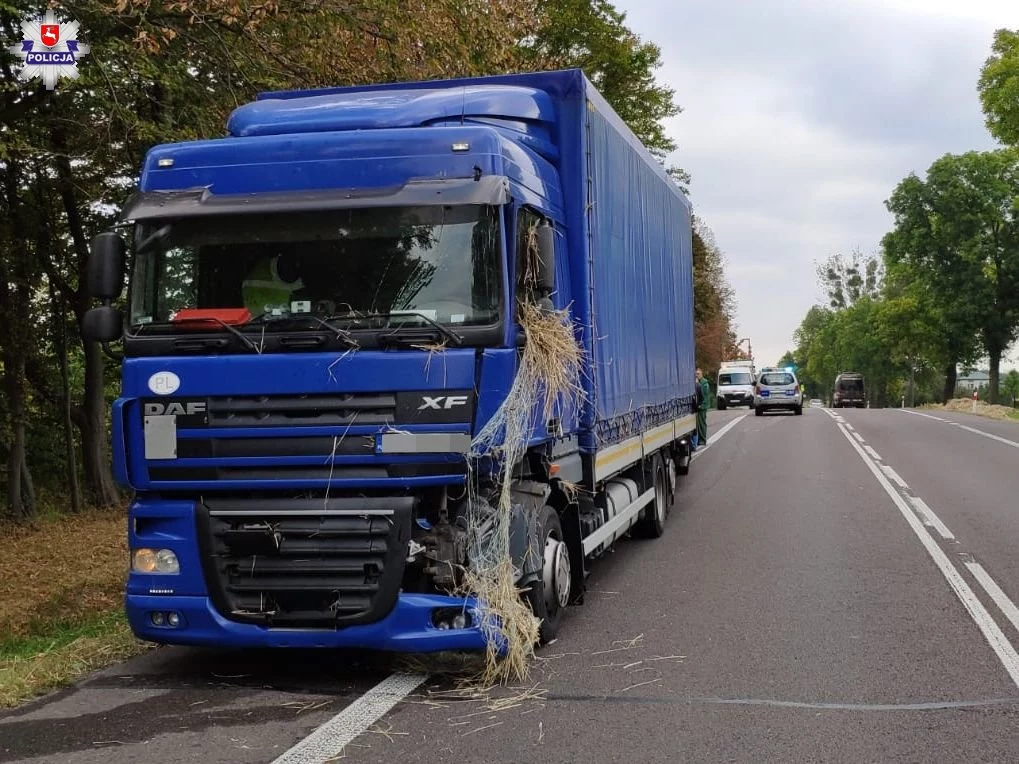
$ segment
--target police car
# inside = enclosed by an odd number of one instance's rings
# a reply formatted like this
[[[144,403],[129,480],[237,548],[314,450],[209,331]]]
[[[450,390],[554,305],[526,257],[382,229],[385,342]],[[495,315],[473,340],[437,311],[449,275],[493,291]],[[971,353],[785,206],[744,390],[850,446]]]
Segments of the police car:
[[[765,411],[778,410],[791,410],[797,415],[801,415],[803,408],[803,392],[794,370],[789,367],[766,367],[761,370],[754,387],[754,407],[756,416],[761,416]]]

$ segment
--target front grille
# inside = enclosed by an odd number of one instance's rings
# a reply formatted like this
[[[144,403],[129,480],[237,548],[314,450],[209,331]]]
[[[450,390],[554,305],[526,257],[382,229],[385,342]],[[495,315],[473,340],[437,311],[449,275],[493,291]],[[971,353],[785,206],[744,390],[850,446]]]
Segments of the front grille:
[[[201,482],[224,481],[245,481],[269,483],[286,480],[297,481],[319,481],[323,483],[357,480],[377,480],[419,478],[448,478],[449,482],[462,482],[467,471],[462,461],[454,463],[387,463],[378,465],[330,466],[327,454],[321,466],[292,466],[256,465],[244,467],[204,466],[172,466],[150,467],[148,473],[152,481],[169,482],[190,481]]]
[[[396,396],[391,394],[321,394],[317,395],[224,397],[210,398],[208,402],[208,427],[243,427],[330,426],[360,424],[391,424],[395,421]]]
[[[197,516],[206,580],[214,604],[225,618],[240,622],[299,627],[336,627],[373,622],[384,618],[395,604],[402,583],[415,499],[411,497],[347,497],[324,499],[263,498],[249,499],[207,498],[197,505]]]

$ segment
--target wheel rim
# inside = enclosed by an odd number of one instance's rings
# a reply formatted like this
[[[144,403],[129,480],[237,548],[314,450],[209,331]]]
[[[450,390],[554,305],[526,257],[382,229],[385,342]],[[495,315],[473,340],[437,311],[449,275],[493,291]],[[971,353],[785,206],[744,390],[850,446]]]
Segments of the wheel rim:
[[[568,605],[571,583],[571,571],[568,550],[565,544],[555,537],[554,533],[550,532],[546,537],[544,549],[543,572],[544,595],[546,610],[550,613],[554,613]]]

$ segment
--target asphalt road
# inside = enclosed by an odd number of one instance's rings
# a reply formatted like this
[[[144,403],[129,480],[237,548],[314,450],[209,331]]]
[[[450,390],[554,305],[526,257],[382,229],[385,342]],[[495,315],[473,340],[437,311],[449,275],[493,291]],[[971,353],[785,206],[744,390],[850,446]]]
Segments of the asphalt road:
[[[802,415],[746,416],[744,410],[711,413],[711,446],[699,454],[682,486],[662,539],[624,542],[595,567],[586,604],[569,612],[559,640],[541,651],[528,683],[487,693],[463,693],[433,672],[407,680],[405,667],[362,656],[303,653],[228,653],[163,648],[0,717],[0,761],[120,762],[140,761],[269,762],[292,750],[283,761],[323,761],[328,752],[352,762],[472,762],[1019,761],[1019,580],[1019,425],[957,415],[931,417],[899,410],[807,410]]]

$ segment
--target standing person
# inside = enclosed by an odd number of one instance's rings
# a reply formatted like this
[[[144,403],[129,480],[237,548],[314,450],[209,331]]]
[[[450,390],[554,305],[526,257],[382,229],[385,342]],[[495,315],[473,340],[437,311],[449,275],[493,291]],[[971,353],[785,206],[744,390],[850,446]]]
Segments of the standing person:
[[[710,391],[710,387],[707,380],[703,375],[702,371],[699,367],[696,371],[697,388],[696,443],[697,447],[707,444],[707,413],[709,405]]]

